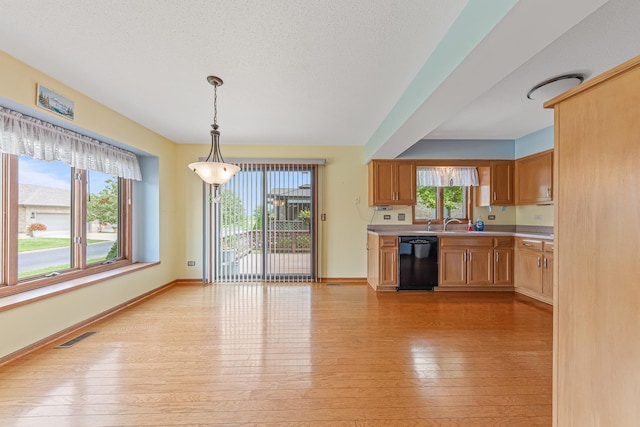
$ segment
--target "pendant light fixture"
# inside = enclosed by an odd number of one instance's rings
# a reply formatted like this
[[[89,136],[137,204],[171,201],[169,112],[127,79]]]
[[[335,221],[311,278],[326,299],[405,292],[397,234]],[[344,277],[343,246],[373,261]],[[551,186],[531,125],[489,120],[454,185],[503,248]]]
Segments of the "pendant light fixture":
[[[203,181],[214,186],[213,202],[220,202],[220,197],[219,186],[227,182],[236,173],[241,170],[238,166],[231,164],[225,162],[220,151],[219,142],[220,133],[217,121],[217,87],[222,85],[223,81],[219,77],[213,76],[208,76],[207,81],[214,86],[214,115],[211,133],[211,148],[208,156],[204,162],[195,162],[188,165],[189,168],[198,174]]]

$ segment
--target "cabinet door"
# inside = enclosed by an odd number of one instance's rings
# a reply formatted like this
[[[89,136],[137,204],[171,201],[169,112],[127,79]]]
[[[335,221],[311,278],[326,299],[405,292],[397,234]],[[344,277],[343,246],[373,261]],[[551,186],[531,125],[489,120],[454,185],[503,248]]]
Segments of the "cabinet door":
[[[553,202],[552,187],[553,159],[553,151],[549,151],[538,154],[516,160],[516,204],[521,205],[545,204]]]
[[[494,249],[494,284],[499,285],[513,285],[513,249]]]
[[[492,200],[491,205],[514,205],[514,161],[492,161],[491,172],[491,182],[492,192],[491,196]]]
[[[553,264],[554,260],[553,255],[549,254],[545,254],[543,260],[543,268],[542,293],[546,296],[553,297]]]
[[[520,250],[517,255],[518,259],[517,263],[518,267],[518,286],[530,289],[538,293],[542,293],[542,253],[537,251]]]
[[[473,248],[468,249],[467,272],[467,280],[468,284],[485,285],[493,284],[493,267],[494,263],[493,258],[493,249],[487,248]]]
[[[396,164],[397,169],[395,175],[396,179],[395,192],[396,190],[395,201],[396,204],[405,205],[415,205],[416,201],[416,174],[415,165],[412,163],[401,163]]]
[[[440,284],[443,285],[467,285],[467,271],[466,264],[467,250],[460,248],[441,248],[439,256]]]
[[[380,285],[385,286],[397,286],[398,270],[398,257],[396,248],[382,248],[380,251]]]
[[[382,205],[395,203],[395,188],[394,188],[396,168],[394,163],[390,162],[374,162],[372,166],[369,186],[370,184],[370,194],[373,197],[369,199],[370,205]]]

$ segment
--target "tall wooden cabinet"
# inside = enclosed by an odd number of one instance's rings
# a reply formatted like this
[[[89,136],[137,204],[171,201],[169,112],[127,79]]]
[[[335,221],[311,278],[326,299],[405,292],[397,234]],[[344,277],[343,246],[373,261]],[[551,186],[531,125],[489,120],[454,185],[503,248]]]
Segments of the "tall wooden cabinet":
[[[631,60],[547,102],[544,107],[553,107],[555,115],[555,242],[554,289],[554,426],[640,426],[640,412],[638,405],[640,398],[640,341],[638,333],[640,322],[640,223],[638,217],[640,203],[640,56]]]
[[[516,205],[534,205],[551,204],[553,201],[553,150],[549,150],[522,158],[515,161],[515,165]]]
[[[415,205],[416,201],[416,171],[414,162],[410,161],[382,160],[372,160],[368,166],[368,200],[369,206],[382,205]]]
[[[476,194],[476,206],[489,206],[494,205],[498,206],[509,205],[514,205],[515,201],[514,181],[515,179],[515,165],[514,161],[508,160],[492,160],[490,166],[482,166],[477,168],[479,177],[479,186],[475,188]]]

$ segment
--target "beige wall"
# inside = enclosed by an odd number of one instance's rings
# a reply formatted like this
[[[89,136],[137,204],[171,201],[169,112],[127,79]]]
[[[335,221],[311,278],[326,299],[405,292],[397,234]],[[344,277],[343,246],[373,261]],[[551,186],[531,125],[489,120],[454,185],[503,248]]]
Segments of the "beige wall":
[[[160,252],[161,264],[156,266],[110,280],[88,287],[9,310],[0,312],[0,324],[12,326],[4,329],[0,343],[0,357],[4,356],[144,293],[176,279],[177,265],[174,242],[184,240],[176,224],[178,220],[180,207],[175,203],[178,183],[172,178],[176,148],[175,144],[38,71],[0,51],[0,68],[2,75],[0,82],[0,96],[9,100],[38,111],[35,106],[36,84],[39,83],[75,101],[75,115],[74,125],[142,150],[159,157],[160,171],[160,228],[162,232],[160,239]]]
[[[366,274],[366,227],[370,219],[367,203],[367,168],[363,161],[363,147],[309,146],[241,145],[223,145],[221,149],[225,158],[326,159],[326,164],[322,169],[319,185],[320,197],[319,203],[320,213],[326,213],[326,221],[320,223],[320,264],[319,275],[324,278],[364,278]],[[187,164],[207,155],[209,146],[205,145],[179,145],[175,161],[174,179],[181,190],[177,196],[176,205],[183,207],[179,215],[176,227],[178,236],[189,236],[179,241],[176,256],[178,261],[177,276],[181,278],[200,278],[202,263],[202,182],[194,173],[187,168]],[[196,267],[186,267],[187,260],[196,260]],[[204,128],[202,137],[207,136]],[[355,203],[359,197],[360,203]]]

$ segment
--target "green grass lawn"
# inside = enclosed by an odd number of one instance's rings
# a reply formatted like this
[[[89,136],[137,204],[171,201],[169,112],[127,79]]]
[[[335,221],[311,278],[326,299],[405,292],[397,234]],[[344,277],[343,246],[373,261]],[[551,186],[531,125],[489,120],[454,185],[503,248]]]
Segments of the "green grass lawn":
[[[67,247],[71,245],[70,239],[65,238],[39,237],[41,238],[18,239],[18,252],[25,252],[39,250]],[[88,239],[87,244],[97,243],[107,241],[107,240]]]

